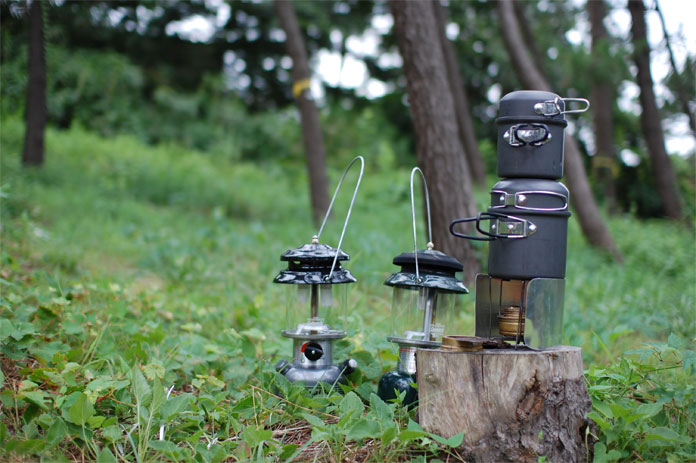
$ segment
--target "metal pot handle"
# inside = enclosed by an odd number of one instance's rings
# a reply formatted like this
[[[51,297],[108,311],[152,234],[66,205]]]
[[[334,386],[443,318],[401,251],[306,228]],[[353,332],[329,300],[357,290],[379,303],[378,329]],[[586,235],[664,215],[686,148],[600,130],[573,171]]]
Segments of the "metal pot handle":
[[[476,222],[476,228],[478,232],[494,239],[498,238],[503,239],[515,239],[526,238],[536,232],[538,228],[534,223],[522,218],[501,213],[493,212],[482,212],[478,214]],[[480,220],[492,220],[497,219],[493,226],[497,232],[493,233],[485,231],[480,228]],[[502,223],[507,224],[504,233],[500,233]],[[500,222],[500,218],[507,219],[512,219],[512,222]]]
[[[491,236],[490,234],[481,231],[479,225],[481,213],[479,213],[476,217],[472,217],[461,219],[453,220],[450,224],[449,229],[451,234],[461,238],[479,241],[493,241],[497,237],[487,237],[487,238],[469,235],[464,234],[454,231],[454,226],[459,223],[463,223],[476,221],[476,229],[484,235]]]

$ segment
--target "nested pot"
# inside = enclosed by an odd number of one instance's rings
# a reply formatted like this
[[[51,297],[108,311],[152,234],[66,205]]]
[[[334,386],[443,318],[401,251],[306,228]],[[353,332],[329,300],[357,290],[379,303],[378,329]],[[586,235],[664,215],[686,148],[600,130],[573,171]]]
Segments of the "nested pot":
[[[544,179],[506,179],[496,183],[491,192],[491,205],[486,212],[479,213],[477,217],[456,220],[452,222],[450,229],[454,235],[469,239],[490,241],[488,256],[488,274],[495,278],[528,280],[534,278],[564,278],[566,267],[567,225],[569,215],[569,192],[562,183]],[[463,222],[475,222],[477,231],[482,235],[472,236],[454,232],[454,225]]]
[[[497,169],[498,176],[504,178],[535,178],[560,179],[563,175],[564,132],[567,122],[564,117],[565,101],[554,93],[541,91],[515,91],[504,96],[500,101],[498,118]]]

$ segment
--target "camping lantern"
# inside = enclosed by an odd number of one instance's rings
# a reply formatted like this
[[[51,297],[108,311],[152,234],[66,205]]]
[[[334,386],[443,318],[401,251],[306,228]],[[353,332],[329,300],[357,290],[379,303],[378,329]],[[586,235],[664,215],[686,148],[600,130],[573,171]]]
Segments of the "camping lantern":
[[[311,243],[287,251],[280,256],[289,266],[275,277],[274,283],[286,285],[286,313],[285,328],[281,334],[293,340],[293,361],[282,360],[276,366],[276,370],[293,382],[302,381],[308,387],[313,387],[320,383],[332,384],[345,382],[345,377],[357,367],[355,360],[349,359],[338,365],[333,364],[333,342],[346,336],[344,325],[348,284],[358,281],[341,263],[349,260],[349,255],[340,249],[361,180],[364,168],[364,159],[359,155],[349,164],[339,182],[318,234],[313,237]],[[330,213],[337,194],[349,169],[358,159],[362,165],[337,248],[318,242]]]
[[[411,384],[415,382],[416,365],[415,354],[417,348],[437,348],[441,346],[443,335],[453,329],[453,322],[455,315],[455,304],[457,295],[468,292],[467,288],[455,276],[456,272],[463,270],[463,265],[456,259],[434,249],[431,238],[426,250],[417,250],[415,211],[413,196],[413,177],[416,171],[423,175],[419,168],[413,168],[411,175],[411,193],[414,240],[414,252],[405,252],[394,258],[393,263],[401,267],[400,271],[393,274],[385,281],[385,285],[393,286],[392,315],[392,334],[387,339],[399,346],[399,359],[397,370],[386,373],[380,380],[378,391],[380,397],[384,400],[395,399],[396,391],[405,392],[404,404],[410,404],[416,400],[416,390]],[[431,237],[429,202],[427,186],[423,177],[428,223],[428,232]]]

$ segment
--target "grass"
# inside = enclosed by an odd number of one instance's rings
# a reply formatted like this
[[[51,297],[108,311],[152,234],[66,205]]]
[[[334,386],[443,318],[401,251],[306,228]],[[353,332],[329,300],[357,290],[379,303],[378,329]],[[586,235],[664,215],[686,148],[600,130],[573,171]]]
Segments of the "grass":
[[[278,335],[284,321],[283,291],[270,283],[281,267],[280,253],[308,241],[315,232],[310,218],[306,175],[303,166],[292,162],[236,163],[172,146],[148,147],[127,136],[105,139],[83,130],[47,131],[47,164],[39,170],[19,167],[23,130],[19,120],[7,117],[0,122],[2,251],[0,257],[0,334],[3,388],[0,394],[0,450],[9,460],[186,461],[272,461],[292,459],[391,461],[456,457],[455,443],[423,432],[413,420],[413,412],[375,397],[377,378],[395,366],[396,354],[388,341],[390,290],[381,283],[394,269],[390,259],[412,246],[409,236],[408,170],[385,168],[367,154],[366,173],[343,248],[351,254],[350,269],[360,279],[349,294],[348,339],[338,344],[337,360],[352,355],[361,365],[346,391],[326,391],[312,395],[273,372],[272,364],[288,356],[289,342]],[[627,261],[621,267],[585,244],[575,221],[571,218],[566,293],[564,343],[582,346],[599,441],[597,461],[691,461],[696,461],[693,341],[696,337],[696,246],[692,228],[659,221],[641,222],[629,217],[615,217],[608,223]],[[334,246],[349,197],[345,190],[324,236]],[[462,299],[461,332],[473,331],[473,296]],[[343,162],[329,158],[331,185],[339,179]],[[482,208],[487,196],[482,190],[476,196]]]

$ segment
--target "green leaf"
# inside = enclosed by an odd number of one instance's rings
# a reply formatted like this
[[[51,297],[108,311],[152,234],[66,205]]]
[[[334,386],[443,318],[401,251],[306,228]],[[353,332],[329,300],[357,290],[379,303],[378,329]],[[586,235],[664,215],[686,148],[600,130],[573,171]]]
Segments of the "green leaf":
[[[132,391],[135,397],[137,402],[141,405],[147,406],[151,398],[151,389],[147,381],[138,367],[134,365],[131,372],[131,377]]]
[[[262,443],[268,441],[272,440],[272,436],[273,432],[271,430],[267,430],[261,427],[248,426],[241,434],[242,439],[252,448],[255,448]]]
[[[360,441],[371,436],[375,438],[380,435],[381,431],[379,424],[377,421],[365,419],[360,419],[350,428],[346,434],[347,440]]]
[[[164,388],[158,378],[155,378],[153,383],[152,396],[152,400],[150,406],[150,414],[153,415],[157,413],[165,402],[166,400],[166,395],[164,391]]]
[[[671,333],[668,338],[668,345],[671,347],[675,349],[679,349],[683,347],[683,343],[681,338],[677,335],[675,333]]]
[[[97,457],[97,463],[117,463],[117,459],[116,458],[110,450],[105,446],[102,450]]]
[[[636,412],[644,417],[649,418],[654,416],[660,412],[663,408],[663,404],[658,402],[659,403],[653,403],[643,404],[637,407]]]
[[[101,432],[102,436],[110,442],[113,443],[119,440],[123,435],[119,427],[115,425],[111,425],[103,428]]]
[[[303,413],[303,416],[306,421],[313,427],[319,428],[323,428],[325,425],[323,421],[319,418],[313,415],[307,413]]]
[[[161,417],[165,420],[169,420],[176,415],[185,410],[191,397],[191,394],[186,393],[181,395],[172,397],[165,402],[162,406],[160,412]]]
[[[3,341],[9,337],[13,331],[13,327],[11,322],[7,319],[3,318],[4,319],[0,319],[0,341]]]
[[[425,437],[428,435],[424,431],[412,430],[406,429],[408,430],[401,431],[396,437],[403,443],[407,443],[413,440]]]
[[[461,432],[457,434],[453,436],[452,436],[446,440],[445,445],[454,448],[458,447],[462,444],[463,440],[464,434],[465,433]]]
[[[370,405],[375,414],[379,420],[382,424],[386,424],[392,422],[394,417],[394,413],[392,407],[387,404],[376,394],[372,393],[370,396]]]
[[[176,453],[179,449],[176,444],[170,441],[166,440],[150,440],[148,444],[150,448],[151,448],[157,451],[164,452],[169,454]]]
[[[354,391],[350,391],[344,397],[340,404],[340,410],[345,414],[361,415],[364,410],[364,405],[362,401]]]
[[[38,389],[34,390],[28,391],[18,394],[18,397],[22,398],[28,401],[37,405],[44,410],[48,410],[48,407],[44,401],[45,395],[44,391]]]
[[[292,457],[293,457],[296,450],[299,446],[296,444],[287,444],[282,447],[282,448],[278,455],[278,458],[282,461],[287,461]]]
[[[612,425],[606,420],[605,421],[604,417],[595,411],[592,411],[586,415],[591,419],[603,430],[609,429]]]
[[[35,328],[31,323],[27,322],[17,322],[16,320],[12,326],[13,330],[11,331],[10,336],[17,341],[19,341],[25,336],[31,334],[35,334]]]
[[[653,439],[686,444],[691,442],[690,438],[681,435],[675,431],[666,427],[656,427],[656,428],[647,429],[645,437],[647,439]]]
[[[396,424],[392,423],[388,426],[387,426],[382,433],[381,438],[382,444],[385,445],[390,443],[396,438],[397,434],[397,429]]]
[[[96,429],[100,427],[104,421],[106,417],[104,416],[93,416],[88,419],[88,424],[92,429]]]
[[[81,426],[87,423],[88,419],[95,414],[95,410],[84,393],[79,393],[75,401],[69,411],[69,415],[70,421],[77,425]]]
[[[68,434],[68,430],[67,426],[61,418],[57,417],[53,423],[49,428],[46,435],[46,439],[51,446],[55,445],[61,442]]]
[[[164,367],[161,365],[153,363],[150,363],[143,368],[144,373],[147,378],[152,381],[156,378],[163,379],[166,371]]]
[[[410,430],[419,431],[425,433],[425,432],[421,426],[417,423],[411,419],[410,418],[408,422],[407,429]]]
[[[607,404],[602,402],[596,401],[597,402],[593,402],[593,407],[601,413],[606,417],[610,419],[614,418],[613,412],[611,407]]]

